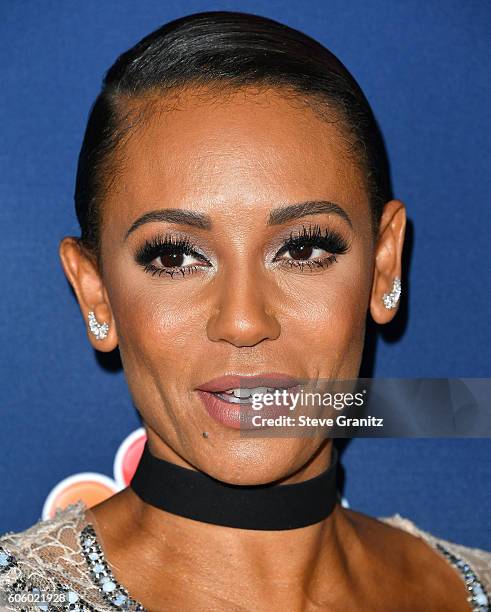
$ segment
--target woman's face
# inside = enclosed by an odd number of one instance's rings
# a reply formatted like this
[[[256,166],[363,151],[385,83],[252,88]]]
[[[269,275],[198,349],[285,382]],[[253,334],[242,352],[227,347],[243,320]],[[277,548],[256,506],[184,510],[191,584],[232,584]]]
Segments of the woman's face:
[[[314,456],[322,441],[318,438],[243,437],[238,429],[213,419],[205,408],[198,388],[211,379],[230,374],[246,376],[274,372],[304,379],[344,379],[358,376],[373,279],[375,248],[371,232],[369,203],[362,172],[348,154],[349,145],[335,123],[326,123],[305,107],[288,102],[279,92],[243,90],[221,97],[196,97],[190,89],[181,94],[178,106],[151,115],[122,146],[117,176],[103,207],[102,239],[103,287],[132,398],[144,421],[153,452],[177,463],[188,464],[226,481],[245,484],[268,482],[294,473]],[[342,211],[332,211],[324,204],[292,208],[292,204],[334,202]],[[288,248],[289,238],[304,238]],[[308,243],[313,235],[317,246]]]

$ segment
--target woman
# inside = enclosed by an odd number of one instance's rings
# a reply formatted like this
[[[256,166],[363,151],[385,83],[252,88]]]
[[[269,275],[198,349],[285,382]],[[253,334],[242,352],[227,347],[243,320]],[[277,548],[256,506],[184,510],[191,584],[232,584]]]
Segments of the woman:
[[[191,15],[165,25],[118,58],[109,71],[91,113],[80,155],[75,197],[82,238],[64,237],[59,250],[63,268],[76,294],[93,348],[109,352],[118,347],[133,401],[140,412],[149,439],[131,486],[89,510],[80,502],[21,533],[6,533],[0,540],[0,583],[5,609],[194,611],[355,610],[489,610],[487,592],[491,582],[491,554],[439,540],[398,515],[378,520],[340,506],[335,488],[336,449],[328,437],[243,436],[240,429],[250,427],[251,394],[294,388],[300,380],[354,379],[359,375],[367,310],[378,324],[388,323],[397,313],[406,215],[403,203],[391,197],[381,137],[366,99],[347,69],[323,46],[297,31],[264,17],[235,12],[209,12]]]

